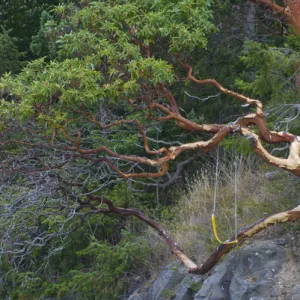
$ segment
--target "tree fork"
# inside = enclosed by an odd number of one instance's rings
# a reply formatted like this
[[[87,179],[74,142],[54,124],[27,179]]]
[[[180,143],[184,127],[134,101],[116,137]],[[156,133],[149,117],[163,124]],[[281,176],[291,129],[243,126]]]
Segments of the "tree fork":
[[[204,274],[208,272],[219,262],[221,258],[233,249],[237,245],[241,245],[246,240],[269,227],[279,223],[295,222],[300,219],[300,205],[293,209],[268,216],[252,224],[246,228],[239,231],[237,236],[235,236],[225,242],[231,242],[237,240],[237,244],[230,244],[228,243],[222,244],[215,249],[204,263],[199,266],[188,257],[172,238],[168,232],[156,221],[152,219],[140,211],[134,208],[125,208],[115,207],[112,202],[112,201],[103,197],[93,195],[89,195],[88,197],[90,201],[95,201],[107,205],[107,208],[99,208],[93,213],[112,214],[126,217],[131,216],[138,218],[156,231],[166,243],[171,251],[188,269],[189,273],[198,274]],[[85,208],[84,204],[81,208]]]
[[[291,210],[283,212],[268,216],[260,220],[249,226],[245,229],[239,231],[237,237],[232,237],[228,242],[232,241],[237,240],[237,245],[241,244],[247,239],[253,236],[267,228],[278,223],[294,222],[300,219],[300,205],[295,208]],[[205,262],[200,266],[194,269],[189,269],[189,273],[200,274],[205,274],[215,266],[223,256],[236,246],[236,244],[223,244],[218,246]]]

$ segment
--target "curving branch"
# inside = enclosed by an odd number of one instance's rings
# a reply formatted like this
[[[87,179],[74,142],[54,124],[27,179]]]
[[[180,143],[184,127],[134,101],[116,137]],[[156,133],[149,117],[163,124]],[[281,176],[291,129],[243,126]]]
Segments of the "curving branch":
[[[197,265],[191,260],[187,257],[177,244],[170,236],[168,232],[156,221],[147,216],[140,211],[134,208],[120,208],[113,205],[112,201],[103,197],[91,195],[87,197],[92,201],[96,201],[102,204],[106,204],[108,208],[99,208],[93,213],[109,214],[113,214],[125,217],[133,216],[139,219],[144,222],[158,232],[158,233],[164,240],[173,254],[190,269],[197,268]]]
[[[193,76],[193,67],[187,63],[182,62],[178,56],[177,58],[178,63],[187,71],[187,78],[196,84],[205,85],[207,84],[214,85],[219,92],[232,97],[243,102],[248,105],[254,105],[256,108],[256,113],[251,113],[238,119],[233,125],[229,123],[230,132],[238,132],[242,135],[250,139],[255,152],[264,160],[270,164],[289,171],[295,175],[300,176],[300,137],[287,132],[281,132],[271,131],[267,128],[264,116],[263,106],[261,101],[247,97],[243,95],[224,88],[220,83],[213,79],[208,79],[202,80],[198,79]],[[289,151],[289,155],[287,159],[274,156],[265,149],[259,139],[269,144],[274,144],[282,142],[288,143],[290,144]],[[255,125],[258,130],[258,135],[251,129],[250,125]],[[234,124],[240,127],[238,128],[234,128]],[[224,130],[220,125],[220,131]],[[211,130],[216,126],[212,125]],[[185,147],[185,144],[180,147]],[[209,129],[209,125],[207,125]]]
[[[188,269],[190,273],[199,274],[205,274],[210,270],[218,263],[221,258],[237,245],[241,244],[247,239],[253,236],[267,228],[276,224],[281,223],[294,222],[300,219],[300,206],[298,206],[291,210],[283,212],[268,216],[247,227],[246,229],[239,231],[237,237],[232,237],[228,242],[236,240],[238,241],[237,244],[223,244],[217,247],[214,251],[209,257],[200,267]]]
[[[125,208],[115,207],[112,201],[104,197],[92,195],[88,195],[89,202],[81,203],[80,209],[83,209],[87,207],[93,207],[93,211],[91,213],[96,214],[117,215],[123,217],[135,217],[144,222],[155,230],[167,244],[170,250],[188,269],[190,273],[199,274],[204,274],[211,270],[219,261],[220,259],[237,245],[241,245],[245,240],[253,236],[267,228],[278,223],[294,222],[300,219],[300,205],[293,209],[288,211],[270,215],[239,231],[237,236],[235,236],[226,242],[237,240],[237,243],[228,244],[222,244],[216,248],[205,262],[199,266],[188,257],[172,238],[168,232],[156,221],[152,219],[140,211],[134,208]],[[99,208],[92,205],[97,201],[100,205],[105,204],[108,208]]]
[[[288,158],[284,158],[276,157],[267,151],[262,144],[260,140],[259,136],[247,129],[242,129],[244,135],[248,137],[252,141],[252,145],[255,151],[263,160],[272,165],[289,171],[295,175],[300,177],[300,143],[297,137],[290,145]]]
[[[218,247],[203,265],[199,266],[189,259],[160,224],[136,209],[115,207],[111,201],[96,194],[111,187],[117,180],[135,178],[159,178],[167,174],[171,162],[176,159],[183,153],[194,151],[191,157],[200,151],[209,152],[231,134],[238,134],[250,140],[254,150],[260,158],[270,164],[300,176],[300,138],[288,132],[280,132],[269,130],[266,124],[262,102],[225,88],[214,79],[197,79],[193,74],[193,68],[189,63],[190,58],[185,62],[178,56],[177,61],[187,74],[186,78],[196,85],[213,85],[219,92],[255,108],[253,112],[239,118],[234,122],[227,124],[198,124],[182,116],[173,93],[162,84],[158,84],[153,90],[144,84],[136,102],[131,99],[123,99],[135,110],[144,112],[152,124],[146,125],[136,119],[109,121],[99,120],[97,113],[88,111],[84,105],[80,111],[70,108],[69,118],[50,130],[36,130],[35,124],[25,129],[18,127],[15,132],[21,132],[19,140],[11,138],[10,132],[1,135],[0,150],[1,159],[0,168],[7,178],[0,178],[0,183],[7,187],[14,176],[26,174],[27,185],[19,190],[13,192],[4,198],[17,197],[14,204],[3,204],[4,217],[10,225],[10,215],[19,209],[27,208],[27,220],[32,217],[31,205],[36,205],[39,210],[43,212],[45,217],[53,218],[58,212],[63,213],[66,221],[55,220],[60,232],[55,236],[65,236],[64,231],[71,232],[72,220],[78,217],[78,211],[88,209],[81,216],[82,221],[88,214],[112,214],[125,217],[132,216],[138,218],[156,230],[165,241],[171,250],[187,267],[193,273],[205,273],[217,263],[221,257],[233,248],[235,244],[225,244]],[[145,151],[145,155],[122,154],[106,145],[95,146],[93,138],[89,139],[92,131],[96,130],[100,136],[115,132],[123,127],[133,129],[141,141],[141,147]],[[195,134],[195,140],[188,143],[171,142],[158,149],[151,149],[146,129],[156,123],[170,121],[180,128]],[[14,250],[17,256],[30,253],[35,245],[45,245],[53,235],[39,235],[40,221],[36,217],[34,234],[38,235],[31,244],[30,239],[32,235],[25,220],[17,229],[8,228],[5,240]],[[291,222],[300,219],[300,206],[292,210],[267,217],[240,231],[237,238],[240,243],[267,227],[277,223]],[[289,147],[289,154],[287,158],[278,157],[269,152],[264,144],[286,143]],[[12,242],[8,230],[18,232],[26,228],[27,241],[20,243],[16,241]],[[191,158],[178,165],[174,178],[177,178],[185,163],[191,162]],[[38,197],[50,199],[50,205],[38,201]],[[72,193],[75,188],[81,189],[79,197]],[[15,147],[13,153],[5,153],[8,147]],[[86,191],[86,187],[92,185],[96,186],[90,191]],[[87,198],[87,202],[80,200],[80,196]],[[199,133],[205,133],[205,141]],[[55,203],[55,209],[48,208]],[[108,141],[114,141],[113,137]]]

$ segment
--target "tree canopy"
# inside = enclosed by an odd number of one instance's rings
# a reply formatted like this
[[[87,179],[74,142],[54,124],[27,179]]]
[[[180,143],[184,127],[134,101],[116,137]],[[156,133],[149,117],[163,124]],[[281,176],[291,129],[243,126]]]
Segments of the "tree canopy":
[[[199,158],[199,153],[208,152],[220,144],[228,147],[244,138],[247,149],[252,148],[258,157],[272,165],[300,176],[299,104],[293,103],[298,94],[297,80],[299,55],[296,36],[278,41],[270,39],[269,45],[254,40],[239,44],[241,60],[245,67],[237,73],[235,82],[230,82],[239,92],[226,88],[215,79],[205,78],[202,74],[201,64],[204,54],[212,50],[210,46],[221,24],[214,24],[213,9],[224,11],[223,5],[207,0],[143,0],[115,1],[82,1],[78,3],[59,4],[51,11],[54,15],[44,12],[41,17],[40,30],[35,33],[30,47],[36,55],[45,55],[29,62],[18,75],[13,75],[21,65],[11,65],[3,71],[12,71],[0,77],[0,185],[0,204],[2,213],[0,217],[1,253],[17,269],[27,268],[32,256],[50,257],[63,249],[70,240],[70,235],[77,234],[88,219],[96,221],[98,215],[136,217],[155,229],[166,242],[173,253],[194,273],[206,273],[236,244],[224,244],[216,249],[204,264],[199,265],[189,259],[161,225],[141,210],[149,209],[154,201],[154,189],[172,185],[187,164]],[[134,263],[134,259],[127,261],[125,256],[138,251],[131,235],[125,234],[125,240],[101,244],[94,243],[81,252],[96,255],[99,262],[107,253],[115,253],[116,277]],[[239,232],[237,237],[238,244],[274,223],[294,221],[300,218],[300,208],[269,216]],[[216,97],[219,103],[207,108],[214,113],[206,117],[190,107],[187,98],[194,97],[195,108],[204,98]],[[282,111],[273,118],[268,118],[262,101],[254,97],[259,97],[275,109],[279,102],[289,108],[289,115]],[[119,221],[113,217],[110,225],[103,221],[101,235],[107,241],[107,227],[116,228]],[[226,107],[234,102],[234,113],[224,117],[219,112]],[[288,144],[288,153],[275,155],[273,149]],[[119,242],[129,247],[129,252],[120,247],[116,254],[110,246]],[[10,39],[11,53],[16,59],[21,56],[14,47],[14,38]],[[3,31],[8,42],[10,33]],[[294,23],[286,22],[293,30]]]

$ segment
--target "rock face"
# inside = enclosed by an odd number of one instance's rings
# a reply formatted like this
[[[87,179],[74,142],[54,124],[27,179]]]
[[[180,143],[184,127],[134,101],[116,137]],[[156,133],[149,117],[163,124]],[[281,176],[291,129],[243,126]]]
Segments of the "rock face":
[[[213,269],[209,275],[201,276],[188,274],[185,268],[177,264],[173,264],[167,267],[151,285],[148,289],[142,288],[131,295],[127,300],[165,300],[169,299],[184,300],[269,300],[300,300],[300,258],[298,260],[299,250],[294,248],[289,245],[287,246],[284,239],[255,241],[250,245],[246,246],[242,249],[232,252],[218,265]]]
[[[158,278],[152,284],[149,288],[145,290],[142,288],[134,292],[127,300],[160,300],[164,299],[187,300],[192,299],[196,291],[202,286],[203,280],[200,276],[188,274],[186,268],[176,263],[170,265],[164,270],[160,274]]]
[[[208,299],[223,300],[229,299],[244,300],[253,299],[257,300],[262,299],[278,299],[279,295],[279,290],[276,284],[275,276],[279,273],[282,267],[285,248],[269,242],[261,242],[253,245],[249,246],[238,252],[230,254],[223,263],[217,266],[210,277],[206,280],[201,289],[195,296],[195,299],[200,300]]]

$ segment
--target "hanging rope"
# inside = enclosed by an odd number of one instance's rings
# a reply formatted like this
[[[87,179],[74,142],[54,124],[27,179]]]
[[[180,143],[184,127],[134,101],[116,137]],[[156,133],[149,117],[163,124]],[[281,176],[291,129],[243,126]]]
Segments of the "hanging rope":
[[[238,227],[238,222],[237,205],[237,179],[238,165],[236,160],[234,164],[235,168],[234,183],[234,207],[235,225],[235,240],[237,243]]]
[[[216,205],[217,189],[218,176],[219,170],[219,146],[217,146],[217,159],[216,164],[215,181],[214,190],[213,207],[213,214],[215,214],[216,209]]]
[[[217,189],[218,178],[219,172],[219,145],[217,148],[217,158],[216,167],[215,184],[214,189],[213,206],[213,210],[211,218],[213,231],[215,237],[217,241],[221,244],[235,244],[238,242],[237,239],[237,195],[236,172],[237,174],[236,168],[236,164],[235,167],[235,180],[234,178],[235,184],[234,190],[235,198],[234,196],[235,208],[235,240],[230,242],[222,242],[218,236],[217,230],[216,217],[216,213],[215,215],[216,209]]]

